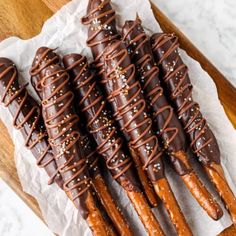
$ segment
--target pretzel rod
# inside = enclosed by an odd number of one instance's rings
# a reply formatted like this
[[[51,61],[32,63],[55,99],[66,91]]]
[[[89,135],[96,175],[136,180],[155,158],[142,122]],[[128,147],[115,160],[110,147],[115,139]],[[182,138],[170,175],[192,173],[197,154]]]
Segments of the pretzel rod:
[[[8,108],[13,117],[13,122],[14,128],[21,131],[25,141],[25,146],[30,150],[37,160],[37,164],[40,168],[44,168],[50,178],[48,183],[51,184],[55,181],[62,188],[63,182],[61,176],[59,172],[50,147],[47,141],[47,136],[41,115],[41,110],[37,103],[34,100],[28,93],[25,86],[20,86],[18,80],[18,72],[13,62],[6,58],[0,58],[0,89],[1,101],[4,106]]]
[[[163,235],[163,232],[158,222],[155,218],[145,198],[140,190],[132,164],[130,157],[125,154],[123,150],[123,140],[118,136],[116,127],[108,109],[106,107],[105,101],[103,98],[102,94],[97,85],[94,77],[89,70],[86,58],[78,54],[70,54],[63,57],[63,62],[71,77],[72,83],[76,93],[80,108],[87,120],[89,130],[98,145],[97,150],[100,155],[104,157],[108,169],[111,173],[113,177],[123,188],[128,196],[145,227],[149,235]]]
[[[130,154],[135,164],[136,169],[138,173],[139,178],[141,182],[142,186],[144,190],[145,195],[148,200],[149,204],[153,207],[157,207],[157,198],[155,194],[153,186],[151,182],[148,178],[148,177],[143,169],[143,167],[142,163],[134,149],[133,149],[131,145],[129,145]]]
[[[105,226],[106,228],[106,234],[102,233],[104,232],[104,224],[100,224],[101,213],[107,213],[104,211],[101,210],[103,209],[99,209],[96,203],[98,203],[98,199],[94,198],[97,196],[93,194],[92,195],[89,191],[88,196],[88,200],[89,198],[87,205],[89,203],[92,214],[90,214],[90,218],[89,216],[86,221],[88,222],[88,224],[93,231],[93,235],[98,235],[117,236],[117,233],[115,232],[113,226],[108,223],[107,222]],[[68,198],[72,201],[72,196],[69,194],[71,193],[67,193]],[[104,220],[107,220],[104,215],[103,216]],[[102,220],[103,222],[103,219]],[[108,220],[109,222],[109,219]]]
[[[132,60],[135,65],[136,69],[137,78],[139,78],[146,99],[150,105],[150,109],[149,110],[152,115],[154,125],[157,126],[155,130],[162,141],[162,146],[166,152],[176,172],[182,179],[189,190],[198,202],[208,214],[211,217],[215,220],[219,219],[223,214],[223,213],[220,207],[216,202],[195,173],[189,161],[186,151],[186,139],[181,124],[173,111],[173,109],[169,104],[163,93],[163,90],[160,84],[158,67],[154,65],[151,47],[148,37],[142,28],[141,21],[137,15],[136,21],[126,21],[122,29],[122,36]]]
[[[88,4],[87,11],[88,14],[84,17],[83,16],[82,22],[86,25],[90,25],[89,27],[87,44],[91,49],[93,54],[95,67],[97,68],[98,74],[100,81],[104,75],[104,69],[103,67],[104,63],[103,56],[105,48],[112,42],[112,40],[120,38],[116,28],[115,16],[115,12],[112,8],[109,0],[102,1],[100,0],[90,0]],[[157,201],[153,187],[149,182],[150,182],[147,177],[145,171],[141,168],[140,161],[137,160],[137,155],[134,151],[130,149],[130,152],[138,170],[139,177],[141,181],[145,194],[148,198],[149,202],[152,206],[157,206]],[[115,113],[114,117],[118,122],[121,127],[123,126],[123,121],[119,115],[120,114]],[[116,103],[112,100],[110,101],[112,108],[113,112],[117,111]],[[124,136],[129,139],[128,135],[124,131]]]
[[[91,141],[91,137],[89,137],[85,129],[82,129],[82,123],[79,128],[81,133],[80,142],[81,142],[83,155],[86,159],[90,176],[92,180],[93,185],[98,196],[108,215],[114,224],[118,232],[123,233],[130,235],[130,229],[120,210],[116,205],[112,198],[112,196],[107,187],[101,174],[101,173],[98,161],[98,155],[95,149],[92,145]],[[47,67],[55,64],[59,64],[60,60],[59,56],[51,49],[46,47],[42,47],[37,50],[30,72],[32,84],[41,99],[42,99],[42,89],[40,83],[42,79],[42,75]]]
[[[232,191],[227,183],[227,181],[224,175],[224,172],[222,166],[218,164],[214,163],[212,163],[211,166],[204,166],[206,172],[211,180],[218,191],[220,196],[225,204],[227,210],[230,212],[231,218],[236,228],[236,201],[234,193]]]
[[[204,167],[211,180],[221,196],[231,216],[232,220],[236,225],[235,217],[236,213],[236,199],[227,182],[224,176],[224,173],[220,161],[220,151],[215,137],[202,114],[201,115],[199,104],[193,101],[192,94],[192,85],[188,73],[188,68],[183,62],[178,51],[179,46],[177,37],[173,35],[162,34],[154,34],[151,39],[154,57],[160,68],[163,82],[165,84],[166,88],[169,93],[169,97],[175,106],[175,109],[183,125],[190,142],[190,146],[200,162]]]
[[[80,212],[84,219],[86,219],[94,235],[111,235],[110,228],[103,218],[98,208],[96,207],[91,188],[91,179],[88,174],[86,160],[83,156],[82,149],[82,144],[80,141],[80,133],[77,125],[79,120],[73,109],[73,102],[74,94],[70,91],[68,83],[69,76],[61,66],[55,64],[46,68],[44,72],[44,76],[41,81],[43,98],[42,105],[43,109],[42,111],[49,138],[49,142],[51,146],[60,172],[64,181],[64,186],[63,184],[64,191],[70,195],[73,202]]]
[[[89,172],[92,179],[92,182],[97,195],[98,195],[99,199],[104,207],[106,211],[106,212],[112,221],[116,229],[119,233],[121,235],[132,235],[130,228],[128,223],[124,217],[120,209],[115,203],[109,190],[101,174],[100,167],[96,164],[95,168],[97,173],[95,175],[94,173],[94,169],[93,165],[89,165]],[[93,152],[92,153],[90,149],[87,156],[83,151],[83,155],[88,158],[92,154],[94,155],[96,152],[96,159],[94,160],[98,160],[98,155],[96,151]]]
[[[84,157],[86,157],[89,172],[90,176],[92,179],[93,186],[99,199],[103,206],[106,212],[112,221],[117,230],[120,234],[121,235],[131,235],[131,233],[130,228],[121,211],[117,206],[113,200],[112,196],[101,174],[100,168],[98,164],[98,155],[95,149],[92,150],[91,144],[88,135],[84,135],[82,141],[82,143],[83,149],[81,150]]]

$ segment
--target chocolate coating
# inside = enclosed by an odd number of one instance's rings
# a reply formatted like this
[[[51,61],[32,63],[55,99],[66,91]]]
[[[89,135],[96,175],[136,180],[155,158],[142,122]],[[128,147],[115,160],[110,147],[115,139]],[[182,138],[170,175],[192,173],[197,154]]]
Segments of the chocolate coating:
[[[98,153],[105,159],[107,168],[111,173],[114,179],[115,179],[121,184],[126,182],[125,189],[129,191],[140,191],[136,179],[136,174],[132,166],[132,162],[129,156],[122,150],[123,146],[123,142],[122,138],[118,136],[116,127],[109,111],[106,107],[106,103],[93,75],[91,73],[88,67],[87,58],[77,54],[70,54],[63,57],[63,62],[69,73],[72,80],[72,83],[79,102],[79,107],[85,116],[88,124],[88,128],[93,136],[98,146],[97,149]]]
[[[105,87],[106,85],[104,80],[105,76],[104,69],[104,60],[103,55],[106,48],[113,40],[121,38],[116,28],[115,11],[111,8],[110,0],[89,0],[87,11],[87,15],[82,18],[82,23],[89,26],[88,31],[88,35],[87,44],[91,49],[94,59],[94,65],[97,70],[97,75],[96,79],[100,81]],[[114,117],[118,122],[122,127],[123,125],[122,118],[117,114],[117,110],[116,103],[111,99],[109,104],[110,104],[114,113]],[[125,136],[128,140],[128,134],[124,133]],[[102,88],[106,94],[106,89],[103,89],[103,86]]]
[[[107,48],[104,54],[106,75],[106,90],[109,95],[108,99],[113,98],[118,109],[117,113],[122,117],[124,125],[122,128],[129,136],[131,140],[131,144],[136,152],[137,152],[143,164],[143,168],[147,170],[150,180],[154,182],[159,179],[164,177],[163,164],[161,157],[162,153],[158,141],[157,136],[154,135],[152,131],[152,121],[147,113],[146,104],[142,92],[140,83],[135,78],[135,67],[131,62],[125,45],[121,41],[117,40],[109,46]]]
[[[54,50],[47,47],[40,47],[37,51],[32,64],[30,71],[32,86],[34,87],[40,98],[42,101],[42,92],[41,81],[48,66],[52,66],[56,64],[60,65],[61,60],[59,56]],[[83,147],[82,151],[85,158],[86,156],[86,161],[91,177],[96,177],[96,175],[100,174],[99,167],[98,159],[98,155],[93,144],[91,142],[91,138],[88,134],[86,130],[81,126],[83,126],[81,122],[79,122],[79,128],[81,136],[80,135],[79,141],[82,145]]]
[[[205,119],[201,114],[199,104],[192,100],[192,85],[188,73],[188,68],[183,62],[179,54],[178,49],[179,45],[177,36],[161,33],[160,34],[156,34],[151,37],[152,48],[155,59],[161,71],[161,78],[168,92],[170,100],[172,101],[178,115],[178,117],[181,121],[190,141],[190,145],[193,151],[204,165],[210,165],[212,162],[220,164],[220,151],[215,137],[208,125]]]
[[[41,100],[42,98],[41,76],[45,73],[45,69],[49,66],[55,64],[59,64],[60,62],[60,58],[54,51],[54,49],[51,49],[47,47],[40,47],[37,51],[35,56],[30,70],[31,82],[32,85],[35,89]]]
[[[159,68],[154,64],[152,52],[149,38],[144,31],[141,24],[141,20],[138,18],[134,21],[126,21],[122,29],[122,37],[132,61],[135,65],[136,69],[137,78],[138,78],[144,91],[145,97],[149,105],[149,110],[152,115],[154,127],[158,137],[160,137],[162,141],[162,146],[166,151],[170,157],[170,159],[176,171],[179,175],[183,175],[189,173],[190,169],[178,158],[174,154],[180,151],[186,152],[186,146],[185,135],[181,124],[173,111],[173,108],[169,104],[163,93],[163,89],[161,86],[159,78]]]
[[[101,75],[104,73],[103,63],[104,61],[103,56],[105,49],[110,43],[112,41],[116,39],[121,38],[117,31],[116,27],[115,12],[112,8],[109,0],[89,0],[87,8],[87,15],[82,18],[82,24],[89,25],[88,34],[87,45],[91,48],[94,59],[94,63],[98,70]]]
[[[51,65],[45,69],[44,76],[41,81],[43,98],[42,104],[43,108],[43,116],[49,137],[49,141],[53,151],[60,172],[64,181],[64,189],[71,197],[75,205],[80,211],[83,217],[86,219],[89,213],[86,204],[86,199],[90,190],[91,180],[88,174],[86,162],[84,156],[82,144],[80,141],[80,133],[77,126],[79,119],[73,108],[73,102],[74,96],[69,87],[69,76],[65,70],[61,66],[56,64],[57,65]]]
[[[82,130],[79,125],[79,130],[81,135],[79,138],[79,142],[81,143],[82,149],[81,151],[83,156],[86,160],[86,163],[88,167],[89,174],[92,178],[96,178],[97,175],[101,175],[98,156],[99,156],[94,146],[91,141],[92,141],[91,137],[87,134],[87,132]]]
[[[25,86],[20,86],[18,80],[18,72],[16,67],[12,61],[6,58],[0,58],[0,89],[1,101],[9,110],[13,117],[13,124],[16,129],[20,130],[25,140],[25,146],[30,150],[37,160],[37,164],[40,168],[44,168],[49,176],[50,177],[49,184],[53,183],[55,180],[61,188],[63,183],[59,173],[50,147],[47,141],[47,136],[43,122],[41,114],[41,110],[37,103],[28,93]]]

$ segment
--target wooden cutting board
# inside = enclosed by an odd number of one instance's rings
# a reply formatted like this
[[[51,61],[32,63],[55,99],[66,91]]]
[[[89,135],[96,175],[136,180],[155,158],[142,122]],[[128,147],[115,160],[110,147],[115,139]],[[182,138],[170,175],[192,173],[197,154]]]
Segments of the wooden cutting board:
[[[70,0],[7,0],[9,1],[0,0],[0,41],[11,36],[17,36],[26,39],[30,38],[38,34],[41,30],[43,23],[47,19],[62,6]],[[180,38],[181,47],[186,50],[189,55],[200,62],[201,66],[206,70],[213,79],[216,84],[218,90],[219,98],[224,107],[225,110],[234,127],[236,127],[236,108],[235,104],[236,98],[236,90],[225,78],[208,60],[181,32],[157,7],[153,5],[153,11],[164,32],[175,32]],[[14,146],[2,122],[0,120],[0,176],[24,201],[39,217],[43,220],[40,210],[36,201],[29,195],[23,192],[17,175],[13,156],[14,154]],[[236,230],[231,226],[220,234],[226,236],[231,236],[236,235]]]

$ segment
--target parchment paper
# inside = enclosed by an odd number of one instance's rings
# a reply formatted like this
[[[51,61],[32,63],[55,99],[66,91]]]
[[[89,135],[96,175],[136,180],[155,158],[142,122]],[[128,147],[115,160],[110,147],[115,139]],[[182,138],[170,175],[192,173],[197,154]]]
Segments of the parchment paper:
[[[48,178],[45,172],[37,167],[33,155],[24,146],[24,142],[20,132],[13,129],[12,124],[12,118],[7,110],[0,105],[0,117],[7,127],[15,145],[15,161],[19,177],[24,191],[30,194],[36,198],[42,211],[44,217],[50,229],[54,232],[60,235],[92,235],[83,219],[73,205],[67,198],[63,191],[59,189],[56,185],[48,186],[47,183]],[[0,43],[0,57],[4,56],[13,60],[17,66],[22,77],[21,82],[29,81],[29,69],[35,53],[38,47],[43,46],[47,46],[53,48],[59,47],[58,52],[64,54],[74,52],[82,53],[86,55],[91,59],[90,49],[86,47],[87,27],[82,25],[80,19],[85,13],[88,0],[73,1],[66,5],[45,23],[41,33],[37,36],[29,40],[22,40],[16,37],[11,37]],[[202,112],[203,112],[215,134],[219,143],[222,155],[222,162],[225,166],[225,173],[230,184],[235,193],[236,171],[236,133],[228,119],[218,99],[216,88],[212,80],[204,70],[200,67],[199,63],[187,56],[185,52],[181,50],[183,58],[190,70],[190,75],[194,88],[194,97],[196,101],[200,103]],[[191,196],[179,179],[170,168],[167,168],[168,177],[186,218],[195,235],[216,235],[231,224],[229,216],[225,211],[224,217],[217,222],[210,219]],[[138,12],[148,35],[161,30],[154,17],[149,2],[146,0],[126,1],[128,0],[113,0],[112,4],[117,13],[117,21],[119,28],[123,24],[125,20],[134,19]],[[130,222],[136,235],[146,235],[146,234],[133,209],[120,187],[112,181],[109,175],[107,177],[113,192]],[[173,229],[167,221],[162,210],[153,209],[162,223],[165,231],[169,235],[173,235]],[[204,174],[200,174],[205,183],[214,191],[208,180],[206,180]],[[201,168],[192,157],[192,161],[199,172],[202,172]],[[32,95],[35,95],[30,87]],[[204,37],[204,35],[199,35],[199,37]]]

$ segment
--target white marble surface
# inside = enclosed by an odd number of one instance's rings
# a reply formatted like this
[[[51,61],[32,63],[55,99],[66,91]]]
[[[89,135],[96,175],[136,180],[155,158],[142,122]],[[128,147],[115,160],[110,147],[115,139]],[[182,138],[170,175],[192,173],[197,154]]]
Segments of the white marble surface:
[[[236,68],[235,64],[236,58],[236,26],[235,22],[236,16],[236,0],[210,0],[206,1],[192,0],[184,1],[186,0],[170,0],[166,1],[160,0],[153,0],[164,13],[181,29],[202,52],[221,70],[232,83],[236,86]],[[0,180],[0,236],[25,236],[32,235],[36,236],[40,235],[47,236],[52,235],[46,227],[24,203],[13,192],[4,182]]]
[[[0,178],[0,235],[3,236],[33,236],[31,235],[38,236],[51,236],[53,235],[46,226],[32,211]]]
[[[207,57],[226,77],[236,88],[236,68],[235,64],[236,58],[236,25],[235,21],[236,17],[236,0],[209,0],[205,1],[193,0],[170,0],[166,1],[162,0],[152,0],[181,30]]]

